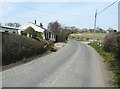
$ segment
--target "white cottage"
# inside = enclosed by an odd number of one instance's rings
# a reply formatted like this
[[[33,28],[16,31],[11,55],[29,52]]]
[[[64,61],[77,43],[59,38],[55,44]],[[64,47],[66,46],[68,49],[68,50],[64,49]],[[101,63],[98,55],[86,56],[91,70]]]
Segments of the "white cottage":
[[[22,35],[22,32],[26,30],[26,29],[30,27],[36,31],[36,32],[40,32],[43,33],[42,36],[43,39],[54,41],[56,40],[56,36],[53,32],[49,31],[46,29],[42,27],[41,26],[31,22],[30,22],[28,23],[27,23],[23,25],[22,25],[18,28],[21,30],[18,30],[18,34],[21,35]],[[29,35],[28,33],[27,36]]]
[[[23,25],[22,25],[18,28],[21,30],[18,30],[18,34],[21,35],[21,33],[27,29],[28,27],[32,27],[35,31],[39,32],[44,33],[45,29],[44,29],[37,25],[31,22],[27,23]],[[45,39],[44,35],[43,34],[43,39]]]
[[[3,32],[14,33],[18,34],[18,30],[20,29],[14,27],[6,26],[0,26],[0,32]]]

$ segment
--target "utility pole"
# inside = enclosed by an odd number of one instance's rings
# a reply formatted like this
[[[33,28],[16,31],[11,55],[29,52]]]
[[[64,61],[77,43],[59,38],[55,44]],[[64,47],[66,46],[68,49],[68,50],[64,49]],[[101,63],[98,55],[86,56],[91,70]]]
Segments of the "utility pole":
[[[95,40],[95,36],[96,30],[96,26],[97,14],[97,9],[96,9],[94,22],[94,42]]]
[[[98,12],[97,13],[97,9],[96,9],[94,22],[94,42],[95,40],[96,27],[97,15],[98,15],[113,5],[119,1],[120,0],[117,0],[102,10]]]

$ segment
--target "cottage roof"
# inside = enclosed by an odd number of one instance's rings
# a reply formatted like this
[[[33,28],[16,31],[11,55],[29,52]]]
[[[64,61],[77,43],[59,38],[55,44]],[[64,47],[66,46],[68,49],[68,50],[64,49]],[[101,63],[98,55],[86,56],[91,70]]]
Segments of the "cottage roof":
[[[22,31],[23,31],[29,27],[32,27],[35,31],[40,32],[44,32],[45,30],[45,29],[40,27],[40,26],[35,24],[31,22],[27,23],[23,25],[22,25],[18,28]]]
[[[18,28],[7,26],[0,26],[2,28],[10,29],[15,30],[20,30]]]

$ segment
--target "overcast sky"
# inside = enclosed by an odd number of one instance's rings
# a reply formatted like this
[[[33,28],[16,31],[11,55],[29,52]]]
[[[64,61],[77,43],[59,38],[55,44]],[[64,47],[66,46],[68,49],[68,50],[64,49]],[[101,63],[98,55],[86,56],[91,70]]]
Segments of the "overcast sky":
[[[112,3],[110,2],[5,2],[0,4],[0,20],[2,20],[2,23],[11,22],[17,22],[21,24],[24,24],[31,21],[32,22],[34,22],[34,20],[37,20],[37,24],[39,24],[41,22],[43,23],[44,27],[47,27],[48,23],[52,22],[57,20],[59,22],[63,25],[70,26],[74,26],[80,28],[93,28],[94,24],[94,17],[95,11],[97,8],[98,12],[105,8],[106,7]],[[115,29],[118,29],[118,5],[117,3],[115,4],[100,14],[98,15],[97,22],[97,26],[103,28],[103,29],[107,29],[107,28],[111,27]]]

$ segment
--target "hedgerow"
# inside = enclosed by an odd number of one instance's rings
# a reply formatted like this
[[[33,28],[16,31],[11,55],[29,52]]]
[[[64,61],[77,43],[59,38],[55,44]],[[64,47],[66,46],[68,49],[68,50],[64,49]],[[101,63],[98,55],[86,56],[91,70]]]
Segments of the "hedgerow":
[[[2,33],[2,65],[6,65],[17,62],[18,61],[22,60],[26,58],[29,58],[36,55],[40,55],[44,53],[46,50],[46,48],[44,48],[44,43],[45,45],[44,41],[38,41],[32,38],[27,37],[25,36],[21,36],[16,34],[8,33]]]
[[[102,46],[101,47],[98,43],[97,45],[97,42],[90,43],[91,46],[96,49],[97,52],[103,57],[105,62],[106,62],[109,67],[109,69],[113,71],[114,76],[113,76],[115,81],[114,82],[115,85],[120,86],[120,33],[118,32],[114,32],[116,33],[111,33],[107,35],[104,39]]]

